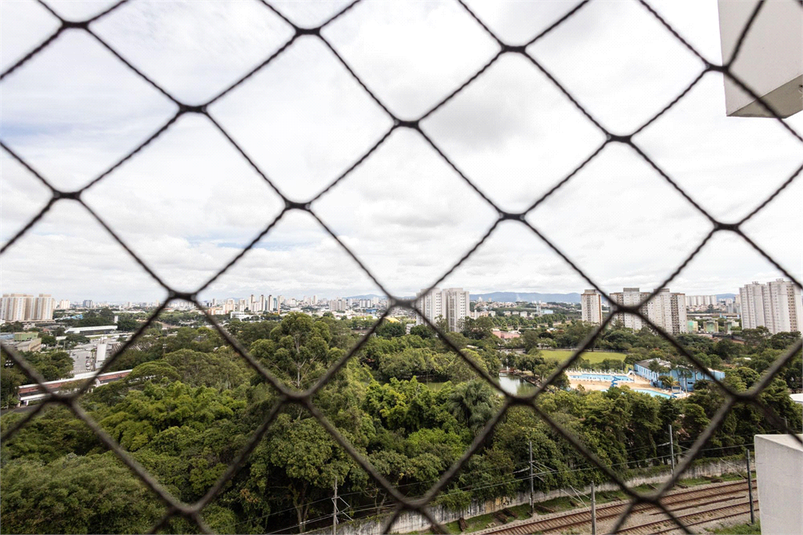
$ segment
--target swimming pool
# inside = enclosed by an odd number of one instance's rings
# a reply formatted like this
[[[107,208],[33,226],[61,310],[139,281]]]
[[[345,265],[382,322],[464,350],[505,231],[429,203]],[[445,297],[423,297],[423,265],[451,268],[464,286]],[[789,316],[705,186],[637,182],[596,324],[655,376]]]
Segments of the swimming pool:
[[[624,375],[604,374],[590,373],[584,373],[579,375],[572,375],[570,379],[579,380],[597,381],[604,382],[610,382],[615,380],[625,382],[633,382],[633,379],[631,377]]]
[[[672,396],[666,393],[651,390],[641,389],[634,389],[632,390],[636,392],[648,394],[654,397],[671,398]]]

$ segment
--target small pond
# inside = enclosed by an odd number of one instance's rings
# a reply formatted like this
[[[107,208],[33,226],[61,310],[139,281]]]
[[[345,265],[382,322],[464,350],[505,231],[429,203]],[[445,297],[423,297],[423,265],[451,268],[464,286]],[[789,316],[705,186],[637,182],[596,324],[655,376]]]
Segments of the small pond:
[[[534,391],[536,387],[530,383],[522,380],[516,376],[500,373],[498,377],[499,383],[504,391],[511,394],[527,394]]]

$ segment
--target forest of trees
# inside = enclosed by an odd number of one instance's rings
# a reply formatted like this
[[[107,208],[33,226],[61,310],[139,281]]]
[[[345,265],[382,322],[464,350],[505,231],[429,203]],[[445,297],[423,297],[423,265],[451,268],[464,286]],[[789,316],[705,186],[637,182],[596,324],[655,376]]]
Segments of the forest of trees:
[[[200,499],[221,475],[277,402],[277,392],[211,328],[149,328],[114,364],[113,369],[134,369],[127,379],[98,388],[81,398],[84,409],[167,489],[186,503]],[[354,357],[314,396],[313,403],[384,477],[408,496],[422,495],[465,451],[504,399],[427,327],[415,327],[409,335],[390,322],[380,326]],[[0,511],[4,531],[26,533],[76,532],[146,532],[166,508],[68,409],[49,406],[0,449]],[[289,405],[282,410],[244,466],[203,513],[205,521],[219,533],[256,533],[284,529],[305,530],[331,511],[331,493],[335,480],[352,516],[376,514],[392,502],[303,406]],[[725,399],[715,386],[701,380],[687,399],[659,399],[618,387],[602,392],[563,390],[560,381],[538,398],[539,407],[618,473],[668,462],[667,425],[674,425],[677,448],[687,448],[707,425]],[[527,466],[528,442],[543,474],[534,484],[539,491],[605,479],[566,440],[527,407],[509,409],[483,445],[436,501],[457,509],[472,500],[507,495],[527,488],[521,470]],[[261,364],[290,388],[302,390],[311,386],[360,339],[349,322],[291,313],[279,321],[231,322],[227,328]],[[683,335],[679,341],[698,358],[726,370],[726,384],[744,392],[800,333],[784,336],[745,332],[745,344]],[[703,451],[705,457],[739,454],[755,434],[775,431],[752,406],[737,405]],[[586,337],[591,327],[578,321],[556,332],[540,325],[519,339],[525,352],[515,354],[516,363],[545,377],[555,368],[538,353],[545,340],[575,345]],[[615,325],[598,340],[596,347],[626,352],[630,361],[655,356],[680,361],[673,346],[647,330],[636,333]],[[506,349],[479,319],[449,339],[492,376],[497,375]],[[760,396],[790,426],[800,430],[802,413],[789,399],[789,388],[800,389],[800,353]],[[62,362],[62,356],[52,352],[30,360],[41,371]],[[174,520],[167,529],[174,532],[194,531],[184,520]],[[1,417],[3,429],[25,416],[13,411]],[[8,377],[20,371],[5,367],[2,374],[4,396]]]

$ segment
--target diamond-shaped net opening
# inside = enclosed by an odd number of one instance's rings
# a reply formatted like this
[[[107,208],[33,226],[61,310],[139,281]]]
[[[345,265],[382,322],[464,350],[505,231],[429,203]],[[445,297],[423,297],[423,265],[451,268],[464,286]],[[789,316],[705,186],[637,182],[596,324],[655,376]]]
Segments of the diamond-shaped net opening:
[[[3,422],[4,448],[24,439],[27,426],[46,425],[58,416],[82,428],[72,438],[86,447],[111,450],[93,466],[60,467],[48,476],[67,478],[66,470],[102,472],[142,498],[140,519],[157,518],[152,531],[210,531],[209,517],[225,531],[265,530],[279,511],[261,511],[250,493],[264,492],[271,481],[255,483],[236,496],[227,494],[234,479],[259,476],[241,471],[248,459],[281,463],[281,452],[269,449],[272,433],[293,432],[312,456],[331,454],[331,472],[350,473],[373,489],[374,503],[340,508],[352,515],[389,512],[383,528],[389,529],[403,512],[417,512],[438,528],[429,505],[460,502],[467,487],[522,489],[522,469],[532,470],[533,463],[521,458],[503,470],[511,476],[492,472],[492,451],[483,448],[491,440],[523,440],[506,435],[506,419],[530,419],[536,450],[541,436],[549,435],[574,454],[572,467],[536,463],[539,485],[572,485],[593,480],[614,482],[630,499],[613,528],[616,532],[643,503],[657,506],[686,532],[682,518],[667,510],[668,493],[689,466],[711,449],[743,446],[716,434],[741,419],[758,419],[798,440],[786,414],[769,409],[765,400],[783,390],[790,366],[799,366],[801,341],[794,341],[768,361],[763,373],[728,382],[711,375],[705,362],[649,319],[642,308],[659,290],[635,305],[617,305],[593,279],[594,266],[574,262],[575,254],[539,222],[539,207],[571,185],[583,189],[583,173],[618,145],[676,194],[679,205],[698,214],[703,236],[676,266],[668,266],[663,288],[673,281],[719,232],[739,238],[800,289],[800,281],[742,230],[771,209],[768,205],[798,183],[801,166],[775,169],[777,182],[757,194],[758,204],[738,221],[724,221],[695,196],[699,185],[677,158],[704,157],[707,149],[663,142],[660,129],[674,121],[673,108],[694,104],[696,86],[722,76],[758,101],[769,115],[774,135],[799,150],[803,139],[731,69],[764,3],[759,1],[740,34],[733,56],[720,65],[712,63],[646,1],[617,5],[583,2],[564,10],[546,9],[538,25],[513,37],[497,32],[498,23],[460,1],[447,3],[426,18],[414,9],[386,4],[372,11],[359,4],[302,8],[262,0],[237,6],[253,27],[272,36],[269,43],[220,28],[212,6],[180,31],[204,35],[210,46],[231,48],[239,60],[219,65],[195,48],[172,49],[171,28],[150,28],[165,40],[139,50],[126,49],[124,33],[146,30],[125,20],[148,20],[147,5],[124,1],[86,10],[39,2],[43,10],[26,17],[44,37],[0,75],[12,120],[32,110],[14,107],[27,73],[34,77],[62,62],[101,62],[120,76],[61,80],[62,99],[48,101],[60,121],[80,120],[88,126],[48,140],[48,149],[64,155],[85,141],[90,157],[53,167],[51,159],[40,164],[36,144],[0,141],[6,160],[50,192],[49,202],[22,207],[27,222],[5,237],[0,255],[13,255],[55,206],[72,202],[126,252],[152,284],[162,287],[168,299],[96,369],[98,374],[122,369],[144,352],[168,346],[157,328],[167,303],[181,299],[202,310],[209,337],[196,343],[219,343],[233,370],[265,385],[260,399],[247,399],[253,431],[243,442],[225,443],[225,428],[206,442],[185,436],[187,447],[207,447],[216,457],[212,479],[194,481],[197,494],[177,497],[166,474],[156,478],[149,470],[159,460],[136,458],[136,444],[152,437],[89,417],[94,396],[113,394],[112,390],[90,392],[91,380],[51,393],[44,377],[17,351],[3,343],[3,357],[45,394],[39,406]],[[247,329],[225,329],[201,304],[198,294],[220,283],[276,232],[277,223],[290,212],[303,212],[397,308],[422,315],[415,303],[391,292],[404,277],[421,276],[413,269],[384,278],[381,262],[364,243],[348,244],[338,234],[339,216],[326,202],[349,194],[348,182],[375,158],[397,158],[400,195],[406,186],[405,174],[418,172],[404,153],[425,152],[443,171],[428,178],[450,180],[492,216],[457,262],[422,282],[431,289],[462,268],[501,223],[518,225],[612,303],[613,314],[583,339],[571,356],[550,370],[533,390],[512,394],[502,389],[478,352],[460,346],[438,325],[424,321],[453,355],[452,372],[476,378],[471,388],[492,390],[498,401],[486,414],[463,417],[471,429],[470,446],[441,467],[429,467],[433,477],[408,482],[391,455],[365,451],[349,429],[347,401],[335,399],[338,376],[354,372],[348,364],[371,356],[370,340],[385,316],[333,353],[322,356],[292,383],[290,371],[274,367],[283,332],[271,347],[255,345]],[[624,482],[625,469],[638,464],[638,456],[622,469],[615,459],[601,459],[572,431],[573,421],[548,409],[553,400],[541,399],[602,335],[614,317],[626,314],[637,317],[707,380],[714,416],[696,419],[697,433],[677,438],[682,457],[672,476],[652,493],[630,489]],[[186,127],[205,130],[204,146],[192,149],[241,167],[240,182],[221,191],[212,182],[207,193],[245,204],[276,205],[266,218],[251,217],[231,256],[215,260],[187,289],[172,285],[175,276],[150,249],[129,213],[106,212],[106,203],[124,195],[136,206],[138,191],[159,175],[159,144],[182,144],[170,135]],[[659,31],[660,48],[684,50],[683,78],[661,82],[664,66],[659,58],[642,58],[656,74],[657,91],[634,108],[628,106],[631,88],[624,87],[607,115],[598,119],[593,110],[606,93],[589,91],[589,84],[604,84],[616,72],[594,69],[581,89],[575,65],[555,64],[554,48],[592,8],[615,18],[617,9],[637,10],[647,39]],[[553,162],[520,198],[493,191],[493,169],[476,168],[477,150],[488,150],[494,128],[476,137],[467,132],[440,142],[443,121],[478,121],[475,106],[482,101],[497,119],[519,121],[532,113],[565,114],[568,123],[562,143],[577,143],[574,162]],[[307,137],[316,124],[293,124],[292,107],[277,110],[269,101],[238,125],[252,130],[279,114],[266,146],[252,143],[229,125],[234,118],[226,103],[251,99],[271,78],[303,68],[317,53],[326,57],[311,76],[322,84],[337,77],[350,80],[349,90],[327,105],[325,86],[273,98],[297,97],[294,106],[314,106],[329,122]],[[64,97],[75,89],[86,99],[103,98],[107,110],[123,99],[136,99],[144,121],[119,113],[111,119],[132,125],[127,138],[140,140],[134,145],[92,130],[94,117],[75,117]],[[338,136],[339,124],[351,122],[357,112],[361,127],[342,157],[323,166],[331,176],[308,176],[280,146],[289,138],[303,155]],[[372,69],[385,56],[394,69],[411,71],[431,92],[412,95]],[[541,111],[517,95],[508,101],[506,84],[518,83],[557,104]],[[638,35],[617,35],[601,23],[591,37],[629,42],[622,49],[636,56]],[[190,81],[199,56],[202,68],[217,71],[217,85],[201,86]],[[151,215],[156,219],[183,190],[165,185]],[[249,525],[241,525],[221,513],[220,504],[238,500]],[[397,224],[427,217],[413,206],[407,213],[380,213]],[[627,447],[666,457],[665,445],[633,443]],[[234,398],[229,406],[195,407],[212,415],[243,409]],[[148,369],[146,378],[164,376],[166,386],[182,369]],[[465,60],[445,78],[439,71],[457,58]],[[179,68],[166,69],[153,56],[164,55]],[[587,41],[569,50],[581,61]],[[53,80],[32,83],[48,95]],[[78,57],[64,56],[68,44],[83,53]],[[170,169],[164,179],[180,179],[180,169]],[[529,174],[533,169],[510,168],[512,176]],[[421,437],[422,447],[437,445],[433,437]],[[10,477],[37,477],[31,468]],[[621,57],[613,58],[610,69],[621,71]],[[513,155],[523,147],[499,147]],[[449,37],[450,24],[463,30]],[[195,363],[198,374],[210,363]],[[297,496],[292,509],[307,503]]]

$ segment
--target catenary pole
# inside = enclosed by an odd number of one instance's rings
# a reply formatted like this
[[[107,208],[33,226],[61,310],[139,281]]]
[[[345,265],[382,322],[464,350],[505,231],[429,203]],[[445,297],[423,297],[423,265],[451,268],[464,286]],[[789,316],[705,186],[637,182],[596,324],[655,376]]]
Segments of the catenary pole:
[[[529,498],[530,506],[530,511],[531,515],[535,515],[534,506],[534,487],[533,476],[534,478],[533,469],[532,446],[532,442],[530,439],[529,444],[529,468],[530,490],[530,494]]]
[[[750,464],[750,453],[749,449],[746,449],[747,478],[748,486],[748,496],[750,507],[750,523],[753,524],[755,523],[755,519],[753,499],[752,486],[752,480]]]
[[[337,479],[337,475],[335,475],[334,488],[334,495],[332,499],[333,503],[333,516],[332,531],[333,535],[336,535],[337,531],[338,499],[337,490],[338,492]]]
[[[596,515],[595,492],[595,484],[592,480],[591,485],[591,515],[592,531],[592,535],[596,535],[597,530],[596,521]]]
[[[670,423],[669,426],[670,450],[671,472],[674,477],[675,469],[674,446],[673,441],[673,431],[672,426]]]

